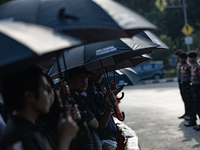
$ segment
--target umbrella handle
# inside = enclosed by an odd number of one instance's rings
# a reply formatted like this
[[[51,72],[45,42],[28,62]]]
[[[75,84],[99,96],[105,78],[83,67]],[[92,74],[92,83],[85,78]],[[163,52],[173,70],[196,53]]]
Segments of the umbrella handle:
[[[116,100],[120,100],[124,98],[124,92],[122,92],[122,96],[119,98],[116,97]]]
[[[117,108],[115,107],[118,107],[114,104],[113,103],[114,110],[118,120],[123,121],[124,121],[125,117],[125,116],[124,112],[121,112],[122,116],[122,118],[120,118],[117,112]]]

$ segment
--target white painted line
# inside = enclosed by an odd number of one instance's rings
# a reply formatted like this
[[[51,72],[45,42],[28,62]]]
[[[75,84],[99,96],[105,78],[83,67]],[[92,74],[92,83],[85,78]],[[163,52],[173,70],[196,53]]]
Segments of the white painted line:
[[[159,80],[159,83],[162,83],[167,82],[167,79],[163,79]]]

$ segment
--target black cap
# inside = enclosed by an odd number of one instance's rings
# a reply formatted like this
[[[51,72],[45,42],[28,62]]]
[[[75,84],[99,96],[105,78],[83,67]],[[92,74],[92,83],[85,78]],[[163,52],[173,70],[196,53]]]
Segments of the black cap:
[[[178,50],[174,52],[175,55],[179,55],[180,52],[185,52],[181,49]]]
[[[188,52],[187,56],[191,58],[196,57],[197,57],[198,53],[195,51],[192,51]]]
[[[181,52],[177,55],[179,55],[179,57],[183,58],[187,58],[187,54],[185,52]]]
[[[93,73],[87,70],[85,66],[78,66],[80,67],[76,67],[68,70],[69,71],[69,75],[72,75],[74,73],[81,74],[85,74],[83,73],[87,74],[91,74],[92,76]]]

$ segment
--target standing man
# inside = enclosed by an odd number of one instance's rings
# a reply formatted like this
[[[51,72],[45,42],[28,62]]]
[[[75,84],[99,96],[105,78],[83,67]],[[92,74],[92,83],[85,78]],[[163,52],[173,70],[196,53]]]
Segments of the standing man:
[[[199,54],[195,51],[192,51],[188,53],[189,58],[189,62],[190,62],[192,66],[191,69],[191,75],[192,89],[193,103],[195,116],[197,114],[200,118],[200,66],[198,62],[197,61],[197,54]],[[199,125],[193,128],[196,130],[200,130],[200,126]]]
[[[190,120],[184,124],[184,125],[188,127],[188,126],[192,126],[196,125],[196,118],[194,113],[193,112],[193,103],[191,91],[191,85],[190,87],[191,79],[191,68],[187,62],[186,63],[187,55],[185,52],[181,52],[180,54],[179,52],[179,59],[182,65],[181,68],[181,82],[183,93],[184,98],[185,102],[186,110],[188,113],[189,118],[190,116]]]
[[[181,84],[181,72],[180,74],[181,67],[181,63],[179,59],[179,53],[184,52],[182,49],[180,49],[175,52],[175,53],[177,60],[178,64],[177,62],[177,76],[180,92],[184,105],[185,111],[185,113],[181,116],[177,118],[181,119],[187,116],[187,114],[185,102],[183,94],[183,92]]]

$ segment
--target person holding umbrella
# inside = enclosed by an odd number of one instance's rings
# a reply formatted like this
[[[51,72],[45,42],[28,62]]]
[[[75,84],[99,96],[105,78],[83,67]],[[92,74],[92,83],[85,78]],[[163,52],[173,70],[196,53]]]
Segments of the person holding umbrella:
[[[177,76],[179,87],[182,100],[183,100],[185,111],[184,115],[183,115],[177,118],[181,119],[185,117],[186,115],[187,117],[187,111],[184,98],[183,93],[182,87],[181,84],[181,76],[180,72],[181,66],[182,66],[180,61],[179,58],[179,53],[184,52],[182,49],[178,49],[180,50],[175,51],[174,55],[175,53],[177,60],[178,64],[177,62]]]
[[[75,98],[77,104],[80,111],[86,111],[86,121],[90,130],[91,136],[93,140],[93,145],[95,150],[102,150],[99,137],[96,131],[97,128],[102,127],[100,128],[105,128],[107,124],[110,117],[111,112],[113,105],[113,101],[115,101],[115,98],[112,92],[108,91],[108,93],[106,97],[106,101],[105,105],[106,105],[104,112],[99,111],[99,109],[92,103],[90,99],[89,99],[85,96],[84,91],[86,91],[88,87],[88,74],[91,74],[91,72],[87,71],[85,67],[81,66],[82,67],[77,67],[69,70],[70,87],[71,91],[71,96]]]
[[[101,68],[90,71],[93,73],[89,75],[89,77],[88,88],[86,92],[87,97],[99,110],[99,111],[103,113],[105,111],[106,105],[106,101],[104,95],[106,91],[104,90],[102,86],[100,86],[100,89],[98,84],[101,82],[103,73]],[[100,126],[97,130],[97,132],[100,138],[102,146],[102,150],[115,150],[117,146],[117,143],[115,138],[116,132],[116,126],[112,116],[110,115],[109,119],[107,123],[103,128],[101,127]],[[116,82],[112,81],[111,81],[110,86],[111,90],[113,90],[115,94],[117,91],[117,93],[120,92],[115,90],[117,89]],[[101,89],[102,87],[102,91]],[[121,88],[120,90],[122,90]],[[111,109],[110,111],[112,111]]]
[[[76,99],[78,95],[76,95],[72,90],[70,94],[70,89],[65,80],[64,83],[61,79],[61,83],[59,88],[59,92],[58,96],[60,97],[60,103],[63,109],[64,109],[68,108],[72,103],[72,111],[73,109],[75,110],[72,116],[74,116],[73,118],[76,123],[77,121],[77,123],[79,127],[79,132],[78,132],[76,137],[72,142],[70,149],[71,150],[93,150],[93,141],[90,135],[90,132],[87,123],[85,122],[89,120],[87,118],[86,120],[85,112],[81,111],[79,111],[78,106],[79,103],[79,108],[81,108],[81,110],[84,110],[84,108],[87,108],[84,103],[83,103],[77,99],[75,102],[75,97]],[[76,113],[76,109],[77,109],[79,113]],[[73,95],[74,97],[71,96]],[[91,123],[92,125],[92,120]]]
[[[59,141],[49,126],[42,121],[37,118],[41,114],[45,114],[49,112],[50,107],[54,100],[54,94],[52,88],[45,75],[41,68],[37,66],[32,66],[17,73],[13,74],[1,81],[2,95],[3,95],[4,103],[12,112],[9,117],[7,124],[1,136],[0,145],[0,149],[4,150],[9,149],[37,150],[51,150],[55,149],[60,150],[68,150],[71,142],[74,137],[75,137],[78,130],[78,127],[71,117],[71,106],[67,112],[65,120],[60,119],[59,130]]]

